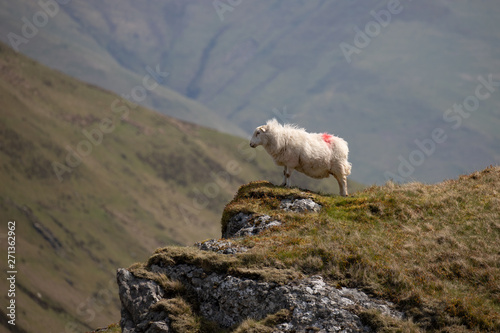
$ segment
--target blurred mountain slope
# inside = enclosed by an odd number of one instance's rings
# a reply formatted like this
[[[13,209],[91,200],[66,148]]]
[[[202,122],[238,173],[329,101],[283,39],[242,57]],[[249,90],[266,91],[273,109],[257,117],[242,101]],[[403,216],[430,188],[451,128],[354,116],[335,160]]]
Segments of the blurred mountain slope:
[[[408,161],[412,151],[420,149],[414,141],[430,138],[435,128],[444,128],[448,138],[403,180],[438,181],[500,162],[499,110],[500,96],[497,91],[481,102],[476,112],[462,120],[460,128],[451,128],[455,121],[443,119],[446,111],[475,93],[479,75],[486,79],[491,74],[495,82],[500,81],[500,37],[498,21],[500,6],[494,1],[401,1],[398,6],[389,7],[391,2],[360,0],[342,1],[262,1],[220,2],[194,1],[85,1],[75,0],[60,6],[60,10],[28,43],[20,45],[20,51],[76,77],[121,93],[127,93],[146,72],[146,68],[158,65],[170,73],[164,85],[209,107],[213,112],[172,111],[164,100],[162,91],[147,101],[148,105],[173,116],[233,133],[248,132],[273,116],[296,123],[313,131],[330,131],[347,139],[351,146],[354,177],[366,183],[386,181],[386,170],[396,174],[402,158]],[[26,1],[8,2],[4,0],[0,8],[2,39],[7,41],[8,32],[21,33],[23,15],[29,19],[42,8],[37,4]],[[357,50],[346,56],[341,47],[344,42]]]

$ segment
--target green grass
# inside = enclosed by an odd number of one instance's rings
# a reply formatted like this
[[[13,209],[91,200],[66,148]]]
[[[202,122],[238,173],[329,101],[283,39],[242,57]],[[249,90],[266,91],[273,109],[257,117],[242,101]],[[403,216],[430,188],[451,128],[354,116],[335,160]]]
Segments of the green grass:
[[[484,170],[434,185],[415,183],[400,185],[389,183],[384,186],[374,186],[346,198],[301,190],[277,187],[267,182],[253,182],[241,187],[234,198],[226,207],[221,223],[223,229],[229,217],[240,211],[271,215],[284,223],[279,228],[265,231],[259,235],[231,240],[236,244],[251,248],[249,252],[231,256],[208,253],[191,248],[173,247],[158,249],[143,268],[162,262],[172,264],[188,263],[196,265],[208,271],[244,276],[282,283],[311,274],[320,274],[333,285],[360,288],[371,295],[392,301],[409,316],[407,320],[397,320],[385,317],[374,311],[363,311],[358,314],[366,324],[381,332],[401,331],[406,332],[430,331],[435,332],[491,332],[500,330],[500,262],[499,258],[500,230],[500,204],[498,193],[500,186],[500,167],[491,167]],[[280,200],[287,197],[309,197],[324,206],[320,213],[287,213],[277,209]],[[247,321],[240,326],[240,331],[266,331],[264,322]]]
[[[254,251],[262,251],[287,265],[306,273],[319,272],[342,285],[353,286],[362,286],[374,294],[390,299],[398,304],[426,328],[438,328],[442,325],[459,325],[486,330],[500,329],[500,298],[498,249],[500,230],[498,219],[500,207],[496,190],[499,184],[500,168],[492,168],[456,180],[434,185],[410,184],[403,186],[372,187],[350,198],[317,198],[324,206],[324,212],[315,217],[299,218],[287,222],[280,233],[248,239],[242,242],[255,244]],[[429,319],[428,308],[433,314]],[[269,206],[276,205],[270,201]]]

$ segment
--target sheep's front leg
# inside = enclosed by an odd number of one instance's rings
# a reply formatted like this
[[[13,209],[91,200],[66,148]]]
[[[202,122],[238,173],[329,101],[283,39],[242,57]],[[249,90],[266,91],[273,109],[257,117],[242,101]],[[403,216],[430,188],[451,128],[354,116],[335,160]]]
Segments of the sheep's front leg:
[[[290,177],[293,170],[293,169],[290,168],[286,166],[284,168],[284,173],[283,171],[284,176],[283,181],[281,185],[282,186],[291,187]]]
[[[287,173],[288,169],[287,166],[285,166],[283,172],[283,180],[280,186],[286,186],[287,184],[287,175],[288,171]]]

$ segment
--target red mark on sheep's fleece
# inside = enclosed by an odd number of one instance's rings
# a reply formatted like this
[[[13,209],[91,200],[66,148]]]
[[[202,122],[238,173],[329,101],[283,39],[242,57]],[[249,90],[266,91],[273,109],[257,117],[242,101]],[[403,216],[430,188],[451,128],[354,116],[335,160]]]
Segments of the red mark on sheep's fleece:
[[[322,135],[322,139],[328,144],[333,144],[333,136],[327,133],[323,133]]]

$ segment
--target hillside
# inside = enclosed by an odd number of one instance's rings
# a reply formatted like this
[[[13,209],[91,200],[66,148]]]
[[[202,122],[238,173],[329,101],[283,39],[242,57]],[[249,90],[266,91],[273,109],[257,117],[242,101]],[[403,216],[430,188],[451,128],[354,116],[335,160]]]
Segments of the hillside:
[[[365,183],[384,183],[392,173],[406,181],[436,182],[499,163],[500,94],[498,90],[500,49],[499,8],[497,1],[403,1],[387,16],[390,1],[349,0],[325,1],[321,0],[301,1],[278,0],[242,1],[156,1],[140,2],[129,0],[91,1],[73,0],[61,8],[34,37],[19,45],[19,50],[50,66],[81,79],[121,94],[126,93],[151,69],[158,65],[170,74],[159,89],[146,100],[145,104],[169,115],[232,133],[247,133],[273,116],[297,123],[315,132],[332,131],[350,142],[354,177]],[[22,35],[23,17],[30,19],[41,9],[37,2],[2,0],[0,4],[0,38],[7,43],[9,32]],[[201,102],[206,109],[196,107],[186,110],[169,106],[174,92]],[[444,129],[447,138],[428,153],[416,143],[430,139],[435,128]],[[474,98],[477,89],[491,75],[492,89],[478,91],[491,93],[476,106]],[[409,172],[398,172],[402,159],[416,161]],[[461,113],[454,105],[475,111]],[[423,159],[414,156],[413,152],[425,154]]]
[[[126,265],[132,261],[143,260],[156,248],[167,245],[190,245],[199,240],[216,236],[219,231],[218,221],[225,204],[241,184],[258,179],[268,179],[278,182],[281,178],[281,171],[263,151],[251,149],[247,140],[177,120],[129,103],[114,94],[84,83],[41,65],[0,44],[0,181],[0,214],[4,222],[16,220],[17,280],[17,332],[31,332],[82,331],[108,323],[119,316],[119,302],[114,281],[116,267]],[[334,181],[313,184],[303,179],[302,184],[337,192]],[[197,102],[179,99],[171,101],[171,108],[188,109]],[[4,229],[1,244],[6,246]],[[3,289],[7,282],[4,278],[0,284]],[[5,293],[1,300],[9,302]],[[352,191],[359,187],[351,183]]]
[[[374,186],[347,198],[319,194],[298,189],[284,189],[265,182],[253,182],[241,187],[226,207],[221,222],[222,232],[229,239],[209,240],[199,243],[197,247],[168,247],[157,249],[147,262],[134,264],[128,270],[120,269],[118,275],[122,305],[122,323],[128,333],[154,329],[158,332],[233,332],[279,332],[310,331],[336,331],[347,328],[357,331],[366,326],[378,332],[495,332],[500,330],[500,226],[498,218],[500,214],[500,166],[490,168],[434,185],[415,184]],[[314,209],[311,200],[322,207]]]
[[[48,66],[59,70],[71,76],[114,92],[121,95],[131,95],[131,90],[149,73],[160,73],[158,81],[159,85],[155,90],[150,92],[148,98],[142,101],[139,96],[139,102],[147,107],[156,109],[176,118],[190,121],[194,119],[197,123],[229,133],[242,136],[244,132],[238,126],[218,115],[207,107],[195,102],[172,90],[164,87],[172,73],[162,61],[143,63],[140,59],[133,69],[125,66],[123,62],[109,51],[121,53],[122,46],[107,39],[111,36],[102,35],[106,40],[97,40],[87,34],[91,31],[98,34],[101,27],[92,28],[90,22],[80,21],[79,10],[83,11],[84,15],[93,15],[94,5],[101,5],[95,2],[93,4],[83,1],[71,1],[65,5],[54,7],[44,7],[50,14],[50,19],[39,28],[33,24],[33,30],[29,30],[22,18],[31,18],[38,12],[46,13],[39,3],[29,1],[13,2],[5,0],[0,0],[0,40],[28,56]],[[123,50],[123,56],[132,54],[131,52]],[[124,3],[119,3],[115,8],[123,8]],[[14,34],[19,37],[9,37],[9,34]],[[27,39],[22,39],[26,35],[31,37]],[[88,32],[83,26],[88,27]],[[28,35],[23,31],[29,31]]]

